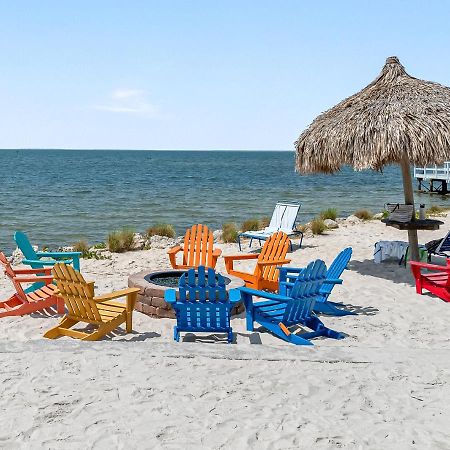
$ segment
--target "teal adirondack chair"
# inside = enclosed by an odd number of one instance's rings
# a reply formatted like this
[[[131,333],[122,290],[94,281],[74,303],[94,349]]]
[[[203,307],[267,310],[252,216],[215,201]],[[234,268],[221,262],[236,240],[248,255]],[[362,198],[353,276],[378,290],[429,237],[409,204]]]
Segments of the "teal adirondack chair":
[[[59,262],[63,262],[67,264],[73,265],[75,270],[80,271],[80,260],[81,252],[36,252],[33,248],[26,234],[20,231],[16,231],[14,235],[14,239],[18,247],[22,252],[25,258],[22,263],[30,266],[35,269],[47,266],[53,267],[53,265]],[[52,258],[50,259],[42,259],[44,258]]]
[[[180,277],[178,290],[179,294],[177,300],[177,293],[175,289],[170,289],[165,292],[165,301],[172,305],[176,314],[177,324],[174,328],[174,340],[179,341],[181,332],[213,332],[226,333],[229,344],[233,338],[232,329],[230,323],[231,309],[242,299],[238,289],[230,289],[227,294],[224,277],[210,268],[206,271],[204,266],[199,266],[197,272],[193,267]]]
[[[356,313],[339,308],[342,304],[329,301],[328,299],[335,285],[334,283],[329,283],[327,279],[340,279],[343,272],[347,267],[352,255],[352,248],[350,247],[341,251],[337,256],[328,269],[326,274],[328,278],[324,281],[320,290],[320,294],[317,298],[313,309],[315,313],[325,314],[335,316],[356,315]],[[279,267],[280,293],[282,295],[289,295],[289,283],[286,283],[296,278],[297,276],[304,268],[299,269],[287,267]]]
[[[256,321],[273,334],[286,341],[298,345],[313,345],[310,339],[320,336],[324,336],[336,339],[342,339],[344,335],[326,327],[313,312],[314,304],[321,295],[320,290],[325,280],[332,284],[340,284],[343,280],[327,278],[326,266],[323,261],[317,260],[312,262],[298,273],[294,283],[286,281],[279,283],[279,292],[289,292],[289,295],[274,294],[264,291],[259,291],[247,288],[240,288],[246,309],[247,331],[254,331],[254,322]],[[308,328],[313,331],[300,334],[293,333],[290,328],[297,325]],[[265,301],[253,301],[253,297],[268,299]]]

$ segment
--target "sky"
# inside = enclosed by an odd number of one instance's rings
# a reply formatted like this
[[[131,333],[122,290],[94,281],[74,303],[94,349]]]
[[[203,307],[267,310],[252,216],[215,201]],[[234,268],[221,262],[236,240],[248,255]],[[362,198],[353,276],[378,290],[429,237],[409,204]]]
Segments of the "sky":
[[[138,1],[0,0],[0,148],[143,149],[169,149],[291,150],[298,136],[318,114],[367,85],[378,75],[387,56],[398,56],[410,75],[450,85],[450,0],[337,1],[265,0],[182,0]]]

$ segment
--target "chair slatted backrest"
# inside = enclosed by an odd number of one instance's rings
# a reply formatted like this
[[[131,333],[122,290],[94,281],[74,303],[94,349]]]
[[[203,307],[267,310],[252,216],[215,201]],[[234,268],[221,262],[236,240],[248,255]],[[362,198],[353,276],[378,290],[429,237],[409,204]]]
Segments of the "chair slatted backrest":
[[[327,271],[327,278],[332,279],[340,279],[343,272],[347,267],[352,255],[352,248],[348,247],[341,251],[334,260],[330,266]],[[323,296],[328,297],[334,287],[334,284],[326,283],[326,280],[322,286],[321,291],[320,291]]]
[[[1,252],[0,253],[0,264],[2,264],[4,268],[5,274],[8,278],[10,278],[16,290],[16,292],[19,298],[23,301],[27,301],[27,297],[20,283],[15,280],[16,274],[14,270],[11,266],[5,255]]]
[[[445,237],[444,237],[439,245],[436,249],[436,253],[449,253],[450,251],[450,233],[449,231]]]
[[[18,247],[21,251],[26,259],[31,260],[40,260],[36,252],[32,246],[26,234],[20,231],[16,231],[14,235],[14,239]],[[44,266],[40,264],[37,265],[35,264],[31,266],[38,269]]]
[[[197,271],[194,269],[190,269],[180,277],[179,284],[179,297],[176,306],[178,325],[184,327],[200,330],[213,330],[226,329],[229,325],[231,304],[228,300],[226,289],[225,281],[222,275],[218,274],[210,267],[206,270],[204,266],[199,266]]]
[[[196,268],[202,265],[208,267],[213,267],[213,246],[214,242],[213,233],[209,230],[207,226],[200,224],[196,224],[186,231],[184,240],[183,259],[183,265]]]
[[[287,235],[283,232],[280,231],[273,234],[265,243],[258,258],[258,261],[270,261],[285,260],[290,245],[290,241]],[[273,281],[277,281],[279,274],[276,266],[266,266],[261,269],[261,275],[264,280]]]
[[[301,203],[281,202],[277,202],[274,209],[268,228],[267,226],[264,230],[270,232],[279,231],[291,231],[294,229],[299,210],[301,206]]]
[[[55,281],[60,295],[64,300],[69,312],[68,316],[84,319],[96,323],[101,323],[102,320],[95,301],[93,300],[94,296],[93,284],[86,282],[80,272],[76,271],[70,266],[63,263],[58,263],[53,267],[52,272]]]
[[[290,296],[292,299],[287,305],[284,313],[283,322],[286,325],[298,323],[300,319],[304,319],[310,316],[314,307],[315,302],[320,293],[321,286],[327,276],[327,271],[325,263],[321,260],[317,260],[312,262],[298,275],[290,292]]]

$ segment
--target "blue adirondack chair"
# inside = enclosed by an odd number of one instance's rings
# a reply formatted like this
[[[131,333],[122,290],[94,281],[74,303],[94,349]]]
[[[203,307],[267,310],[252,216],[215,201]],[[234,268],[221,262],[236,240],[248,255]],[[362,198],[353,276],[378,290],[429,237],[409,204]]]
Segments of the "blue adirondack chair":
[[[352,255],[352,248],[348,247],[340,252],[327,270],[327,279],[324,281],[320,290],[320,294],[315,301],[314,312],[335,316],[356,315],[356,313],[339,308],[340,304],[328,300],[335,283],[329,283],[328,279],[336,280],[340,278],[343,272],[347,267]],[[296,278],[303,268],[299,269],[287,267],[279,267],[280,277],[280,295],[288,295],[289,283],[286,283]]]
[[[16,231],[14,235],[14,239],[18,247],[22,252],[25,258],[22,262],[23,264],[30,265],[33,269],[42,268],[45,266],[52,266],[58,262],[62,262],[73,265],[75,270],[80,271],[80,258],[81,252],[36,252],[33,248],[26,234],[20,231]],[[43,258],[52,258],[50,259],[41,259]]]
[[[176,289],[170,289],[165,292],[165,301],[172,305],[176,314],[177,324],[174,328],[174,340],[179,341],[181,332],[214,332],[227,333],[228,342],[231,343],[233,338],[232,329],[230,325],[231,310],[241,299],[241,295],[238,289],[230,289],[227,294],[224,277],[210,268],[206,272],[204,266],[199,266],[197,271],[190,269],[180,277],[178,290],[179,294],[177,299]]]
[[[323,261],[317,260],[312,262],[298,273],[294,282],[283,281],[279,283],[279,291],[290,295],[274,294],[264,291],[259,291],[247,288],[240,288],[246,309],[247,331],[253,331],[255,320],[272,333],[285,341],[298,345],[313,345],[309,340],[315,337],[322,336],[338,339],[342,339],[344,335],[326,327],[313,312],[315,301],[321,296],[320,291],[324,281],[333,284],[340,284],[343,280],[327,278],[325,265]],[[288,329],[295,325],[299,325],[314,330],[298,335]],[[253,301],[253,296],[267,299],[267,301]]]

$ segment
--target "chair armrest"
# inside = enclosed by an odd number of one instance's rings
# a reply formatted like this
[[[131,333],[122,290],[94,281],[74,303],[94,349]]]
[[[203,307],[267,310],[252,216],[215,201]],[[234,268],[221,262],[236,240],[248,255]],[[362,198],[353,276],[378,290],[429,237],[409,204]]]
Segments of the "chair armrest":
[[[45,260],[31,260],[25,259],[21,261],[24,264],[29,264],[29,265],[33,264],[37,264],[49,266],[52,266],[61,261],[53,260],[49,260],[51,261]],[[66,262],[71,261],[69,262],[73,262],[71,260],[67,260]]]
[[[176,290],[174,289],[169,289],[165,291],[164,296],[164,300],[168,303],[176,303]]]
[[[38,274],[40,273],[51,274],[52,268],[53,267],[42,267],[44,268],[34,269],[14,269],[14,273],[19,274]]]
[[[224,259],[229,261],[234,260],[240,260],[257,259],[259,256],[259,254],[242,254],[240,255],[224,255]]]
[[[325,279],[323,282],[324,286],[326,284],[342,284],[343,282],[343,280],[341,279]]]
[[[239,289],[231,289],[228,293],[228,298],[231,304],[232,303],[237,303],[241,301],[241,291],[240,293]]]
[[[77,257],[81,256],[82,252],[36,252],[37,256],[40,257],[50,257],[54,258],[69,257]]]
[[[450,266],[443,266],[432,264],[414,261],[409,262],[411,266],[414,266],[420,269],[422,268],[430,270],[438,271],[443,272],[449,272],[450,270]]]
[[[171,248],[166,252],[170,255],[171,254],[175,254],[182,250],[183,248],[179,245],[176,246]]]
[[[243,293],[252,296],[256,296],[268,299],[277,301],[281,303],[285,303],[292,300],[292,298],[291,297],[279,295],[264,291],[259,291],[254,289],[243,287],[239,287],[241,288],[237,288]]]
[[[53,280],[53,276],[32,276],[28,277],[14,277],[13,280],[20,283],[25,282],[35,282],[42,281],[47,282],[47,284],[51,283]]]
[[[280,275],[283,272],[290,272],[297,273],[297,274],[303,271],[304,269],[305,268],[301,268],[285,267],[279,267],[278,270],[280,271]]]
[[[222,254],[222,250],[218,248],[214,248],[213,251],[212,256],[214,257],[218,257]]]
[[[99,302],[103,302],[109,300],[126,296],[130,294],[139,292],[141,290],[138,288],[129,288],[121,290],[110,293],[94,297],[94,301]]]
[[[275,260],[273,261],[259,261],[256,263],[260,266],[269,266],[281,264],[287,264],[291,262],[291,260]]]

